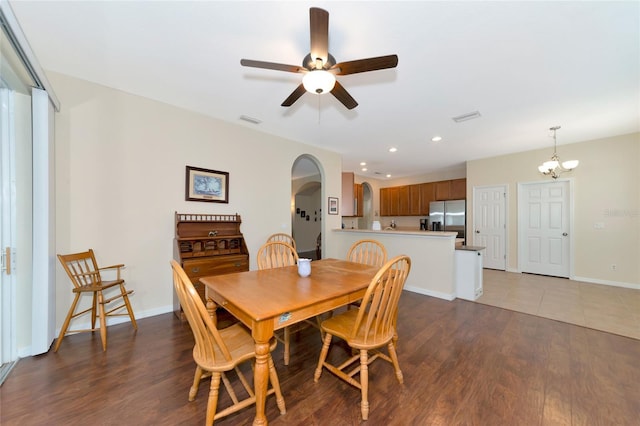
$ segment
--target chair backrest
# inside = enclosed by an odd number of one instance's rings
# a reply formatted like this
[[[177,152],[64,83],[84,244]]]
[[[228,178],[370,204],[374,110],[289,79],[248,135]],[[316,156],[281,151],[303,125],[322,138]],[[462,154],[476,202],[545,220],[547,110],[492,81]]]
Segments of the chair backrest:
[[[358,263],[366,264],[372,266],[380,267],[387,262],[387,252],[385,247],[379,241],[368,239],[363,239],[355,242],[350,248],[347,255],[347,260]]]
[[[296,245],[295,241],[291,235],[284,233],[275,233],[268,237],[266,242],[284,242],[290,245],[294,248],[294,251],[296,249]]]
[[[298,255],[294,247],[287,243],[274,241],[275,242],[268,242],[262,245],[259,250],[257,256],[258,269],[262,270],[280,267],[296,265],[298,261]]]
[[[222,356],[227,361],[231,361],[232,357],[203,302],[190,280],[182,268],[175,260],[171,260],[171,266],[173,270],[173,275],[174,287],[180,301],[181,306],[194,335],[195,343],[193,354],[197,362],[206,362],[215,363],[216,356]]]
[[[89,249],[88,251],[78,253],[63,255],[58,254],[57,256],[73,284],[75,288],[94,285],[100,285],[102,281],[101,280],[100,274],[94,254],[93,250]]]
[[[394,335],[398,310],[398,302],[411,266],[411,259],[405,255],[401,255],[392,259],[382,266],[370,283],[362,300],[352,332],[350,337],[363,336],[364,340],[362,343],[369,344],[373,347],[379,344],[388,342]]]

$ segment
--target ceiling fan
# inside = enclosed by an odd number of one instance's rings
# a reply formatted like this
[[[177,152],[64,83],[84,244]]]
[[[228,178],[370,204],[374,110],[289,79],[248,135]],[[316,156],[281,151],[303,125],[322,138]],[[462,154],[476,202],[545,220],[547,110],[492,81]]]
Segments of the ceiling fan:
[[[390,55],[337,63],[335,59],[328,51],[328,28],[329,12],[319,8],[310,8],[310,53],[302,60],[302,66],[290,65],[245,59],[241,59],[241,65],[245,66],[304,74],[302,82],[281,105],[288,108],[307,91],[311,93],[322,94],[329,92],[334,96],[348,109],[354,109],[358,104],[355,100],[336,79],[336,75],[346,75],[396,67],[398,62],[398,55]]]

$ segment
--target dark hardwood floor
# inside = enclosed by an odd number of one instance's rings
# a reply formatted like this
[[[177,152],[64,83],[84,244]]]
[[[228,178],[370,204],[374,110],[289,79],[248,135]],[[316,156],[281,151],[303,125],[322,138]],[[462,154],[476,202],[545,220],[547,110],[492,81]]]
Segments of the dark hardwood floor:
[[[389,364],[377,360],[370,368],[370,425],[638,425],[640,414],[640,341],[552,320],[460,300],[450,302],[406,292],[402,295],[398,325],[400,339],[398,353],[405,380],[404,385],[399,385]],[[66,337],[58,352],[20,360],[0,389],[0,425],[198,425],[204,422],[209,380],[203,381],[195,402],[187,401],[194,370],[191,352],[193,341],[188,324],[182,323],[171,314],[139,320],[139,330],[135,334],[128,323],[109,327],[108,352],[102,352],[99,335],[85,333]],[[325,371],[317,384],[312,381],[320,346],[318,331],[308,327],[292,343],[291,362],[288,367],[283,366],[281,347],[274,355],[288,414],[280,416],[273,397],[267,399],[267,417],[272,425],[360,425],[359,391]],[[255,408],[249,408],[215,423],[221,425],[251,425]],[[346,347],[334,344],[330,357],[346,357]],[[219,403],[228,400],[224,392]]]

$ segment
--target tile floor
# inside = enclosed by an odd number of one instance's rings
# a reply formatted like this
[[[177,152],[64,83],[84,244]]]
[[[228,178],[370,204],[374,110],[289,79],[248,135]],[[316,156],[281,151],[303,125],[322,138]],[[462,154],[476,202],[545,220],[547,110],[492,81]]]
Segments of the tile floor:
[[[625,336],[640,340],[640,290],[587,283],[559,278],[528,274],[522,274],[488,269],[484,269],[483,282],[484,294],[476,302],[548,318]]]

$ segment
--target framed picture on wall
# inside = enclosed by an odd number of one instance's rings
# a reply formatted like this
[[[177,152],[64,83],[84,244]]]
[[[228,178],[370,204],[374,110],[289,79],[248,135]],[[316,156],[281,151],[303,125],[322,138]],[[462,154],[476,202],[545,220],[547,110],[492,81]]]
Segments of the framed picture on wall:
[[[328,200],[328,214],[333,215],[337,215],[338,213],[338,198],[336,197],[329,197]]]
[[[186,174],[185,197],[185,201],[194,201],[228,203],[229,187],[229,173],[225,172],[200,168],[188,166],[186,166]]]

